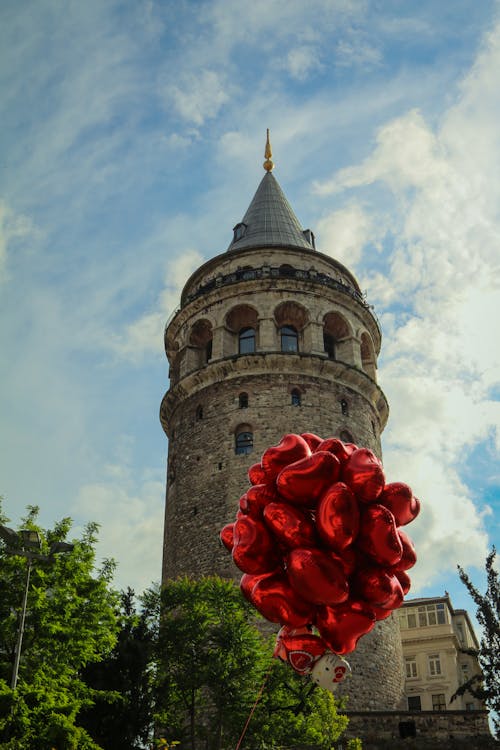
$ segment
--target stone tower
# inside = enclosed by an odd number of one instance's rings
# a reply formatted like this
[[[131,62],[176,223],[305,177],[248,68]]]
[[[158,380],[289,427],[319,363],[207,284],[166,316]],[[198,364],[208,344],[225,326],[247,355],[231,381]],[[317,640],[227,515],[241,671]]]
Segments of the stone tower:
[[[377,357],[381,346],[381,330],[352,273],[338,261],[316,250],[314,234],[303,230],[273,174],[269,140],[266,146],[265,174],[243,218],[235,227],[228,250],[205,263],[185,283],[179,308],[165,329],[165,347],[170,366],[170,387],[161,403],[161,422],[169,440],[163,564],[163,581],[183,573],[198,576],[214,573],[239,580],[242,575],[218,540],[223,525],[234,520],[239,498],[248,487],[247,470],[269,446],[276,444],[285,433],[313,432],[323,437],[335,436],[381,453],[380,436],[388,417],[388,403],[376,380]],[[349,659],[354,674],[348,685],[350,710],[392,710],[400,707],[403,683],[401,645],[397,621],[392,615],[361,641]]]

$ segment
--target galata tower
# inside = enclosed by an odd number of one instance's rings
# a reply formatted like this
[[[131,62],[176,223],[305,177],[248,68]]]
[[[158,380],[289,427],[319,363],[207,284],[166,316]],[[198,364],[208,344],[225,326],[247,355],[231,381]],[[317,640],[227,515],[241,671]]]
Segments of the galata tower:
[[[352,273],[343,264],[317,250],[313,231],[303,229],[272,172],[271,150],[268,137],[264,164],[265,174],[242,220],[235,225],[228,249],[200,266],[187,281],[182,292],[180,306],[165,328],[165,347],[170,367],[170,386],[161,403],[160,418],[169,440],[162,582],[184,573],[196,577],[212,573],[237,580],[242,576],[218,538],[221,527],[234,520],[239,498],[249,486],[247,470],[269,446],[277,444],[284,434],[311,432],[323,437],[335,436],[381,453],[380,436],[388,417],[388,403],[376,381],[377,359],[381,344],[381,330]],[[401,706],[403,683],[401,642],[396,618],[394,614],[361,639],[355,652],[348,656],[353,675],[348,684],[349,711],[394,710]]]

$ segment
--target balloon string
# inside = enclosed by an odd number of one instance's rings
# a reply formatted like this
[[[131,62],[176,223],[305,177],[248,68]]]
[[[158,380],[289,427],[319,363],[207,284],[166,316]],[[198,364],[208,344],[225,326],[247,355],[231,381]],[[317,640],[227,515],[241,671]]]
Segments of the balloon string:
[[[253,706],[250,712],[244,727],[241,735],[236,746],[235,750],[239,750],[241,744],[245,735],[250,722],[254,712],[262,696],[265,687],[270,675],[273,668],[272,663],[265,677]]]

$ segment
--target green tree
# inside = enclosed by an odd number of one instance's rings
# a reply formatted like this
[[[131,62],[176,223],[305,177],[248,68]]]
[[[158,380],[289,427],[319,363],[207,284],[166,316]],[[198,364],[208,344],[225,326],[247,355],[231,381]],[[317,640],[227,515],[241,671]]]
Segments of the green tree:
[[[134,750],[141,748],[151,738],[153,725],[153,682],[154,650],[157,634],[157,610],[154,598],[147,592],[140,600],[141,607],[139,612],[133,589],[121,593],[119,617],[119,630],[116,643],[108,657],[99,662],[93,662],[87,665],[82,675],[84,680],[94,691],[94,704],[82,710],[79,721],[104,750],[113,750],[118,747]]]
[[[329,748],[345,727],[347,720],[337,715],[333,697],[322,689],[313,690],[312,684],[272,658],[272,647],[255,625],[255,610],[243,600],[238,587],[229,581],[211,577],[195,581],[183,578],[169,584],[163,589],[161,601],[161,624],[158,642],[157,673],[157,711],[162,733],[168,742],[179,740],[182,747],[194,749],[201,746],[214,750],[234,748],[256,701],[261,685],[265,685],[245,737],[245,748],[262,748],[284,744],[318,744]]]
[[[9,552],[4,542],[0,542],[0,739],[0,747],[36,750],[59,748],[84,750],[99,747],[77,720],[80,710],[93,701],[93,692],[80,676],[86,665],[98,661],[112,650],[116,637],[116,593],[109,588],[115,565],[107,560],[99,570],[95,570],[95,546],[97,539],[97,526],[89,523],[80,540],[73,540],[74,548],[70,553],[55,555],[48,561],[35,560],[32,567],[18,684],[14,692],[10,688],[18,626],[18,619],[25,586],[27,558]],[[35,530],[40,534],[43,554],[47,557],[52,543],[65,541],[71,529],[71,519],[62,519],[52,530],[44,531],[38,526],[38,508],[30,506],[20,528]],[[0,513],[0,522],[4,525],[9,521]]]
[[[474,675],[460,687],[454,697],[469,692],[475,697],[484,701],[492,712],[495,730],[497,737],[500,733],[500,585],[500,578],[495,566],[496,549],[493,547],[486,560],[485,567],[487,584],[485,593],[481,594],[473,584],[468,575],[462,568],[458,565],[459,576],[477,607],[476,617],[482,628],[482,633],[479,652],[472,650],[465,651],[478,656],[480,666],[482,671],[482,675]]]

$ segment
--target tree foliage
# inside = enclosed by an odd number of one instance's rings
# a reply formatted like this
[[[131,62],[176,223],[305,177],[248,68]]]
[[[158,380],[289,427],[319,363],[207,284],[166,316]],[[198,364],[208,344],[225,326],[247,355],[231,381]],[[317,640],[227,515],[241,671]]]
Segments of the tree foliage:
[[[70,553],[51,556],[50,561],[35,560],[32,567],[17,688],[12,692],[10,685],[15,655],[19,616],[26,580],[27,558],[7,552],[4,542],[0,543],[0,739],[0,747],[17,749],[76,748],[83,750],[98,747],[78,721],[79,711],[94,700],[92,691],[82,678],[82,671],[86,665],[100,660],[113,648],[116,637],[116,595],[109,587],[115,565],[107,560],[99,570],[94,569],[97,526],[89,523],[80,539],[73,540],[74,548]],[[64,518],[52,530],[44,531],[38,525],[38,507],[29,507],[20,528],[36,530],[40,533],[43,555],[48,556],[51,543],[65,541],[71,529],[71,519]],[[7,524],[7,519],[0,513],[0,523]]]
[[[162,592],[160,629],[158,645],[158,714],[164,737],[169,742],[176,740],[185,748],[205,747],[211,750],[234,748],[258,696],[259,688],[264,686],[245,738],[245,748],[263,748],[271,746],[298,744],[315,744],[329,748],[348,722],[337,715],[333,697],[321,689],[313,690],[312,684],[272,658],[272,647],[256,626],[254,610],[242,599],[239,589],[231,582],[214,577],[194,581],[184,578],[168,584]]]
[[[464,584],[477,607],[476,617],[482,628],[478,657],[483,675],[474,675],[458,689],[456,695],[461,695],[468,691],[475,697],[484,701],[493,714],[493,718],[496,734],[500,734],[500,585],[500,576],[495,566],[496,551],[494,547],[487,557],[485,567],[487,584],[485,593],[481,594],[473,584],[466,572],[458,565],[460,579]]]

